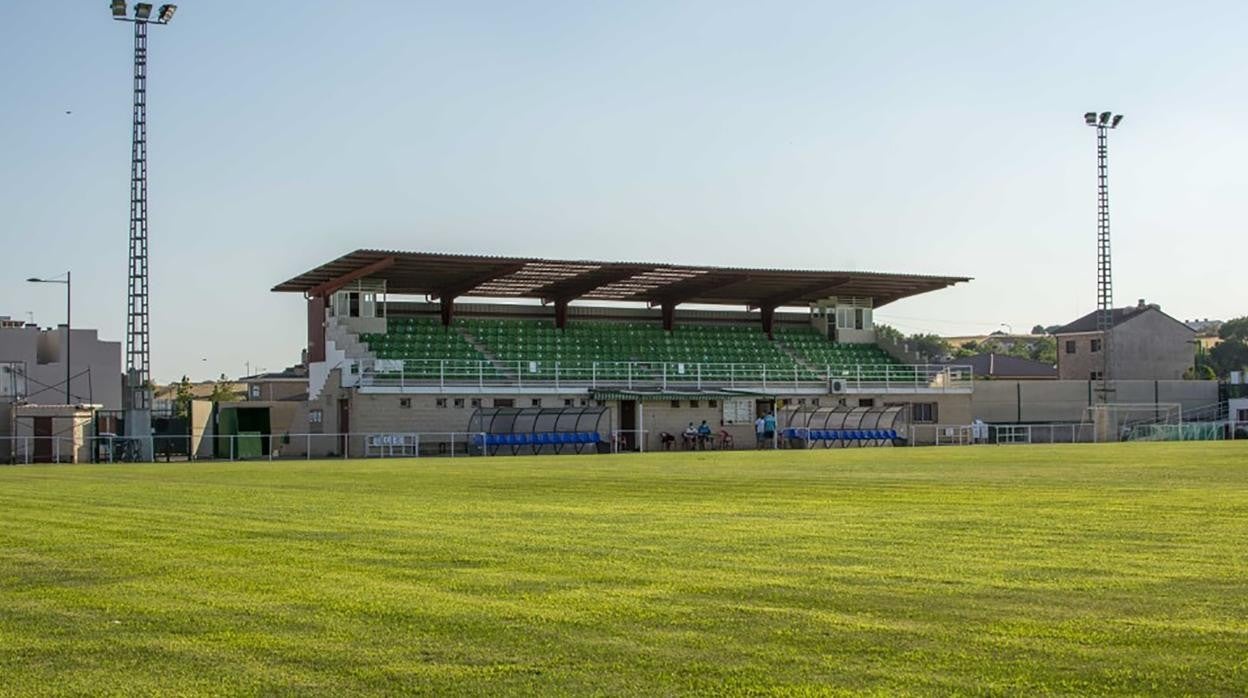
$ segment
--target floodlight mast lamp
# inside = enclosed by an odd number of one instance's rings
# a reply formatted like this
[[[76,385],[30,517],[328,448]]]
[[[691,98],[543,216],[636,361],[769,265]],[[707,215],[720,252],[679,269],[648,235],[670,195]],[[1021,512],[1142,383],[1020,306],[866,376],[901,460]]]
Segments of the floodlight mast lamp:
[[[127,16],[127,3],[123,0],[111,0],[110,9],[114,20],[133,23],[134,27],[134,59],[131,182],[127,297],[125,399],[125,435],[134,439],[134,458],[148,461],[152,456],[150,449],[152,391],[150,381],[148,222],[147,215],[147,121],[146,109],[147,84],[147,29],[150,24],[167,25],[176,11],[176,6],[171,4],[162,5],[153,18],[151,3],[135,3],[133,16]]]
[[[1110,374],[1112,350],[1111,335],[1113,320],[1112,260],[1110,238],[1110,226],[1107,169],[1107,138],[1108,130],[1117,128],[1124,115],[1107,112],[1086,112],[1084,116],[1086,125],[1094,127],[1097,132],[1098,176],[1097,276],[1097,328],[1101,338],[1101,369],[1098,389],[1104,402],[1108,402],[1111,390]]]

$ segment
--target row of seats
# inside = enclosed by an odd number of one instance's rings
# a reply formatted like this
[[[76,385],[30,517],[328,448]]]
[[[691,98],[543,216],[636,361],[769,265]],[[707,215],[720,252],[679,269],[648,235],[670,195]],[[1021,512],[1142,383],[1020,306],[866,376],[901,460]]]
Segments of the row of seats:
[[[477,446],[520,446],[531,445],[538,446],[551,445],[598,444],[603,440],[599,432],[539,432],[527,433],[507,433],[476,435],[473,439],[473,444]]]
[[[832,429],[828,430],[796,428],[786,428],[782,433],[785,438],[813,441],[878,441],[895,440],[899,438],[898,432],[892,429],[884,430],[880,429],[862,430]]]
[[[859,378],[866,380],[902,382],[914,381],[919,377],[912,368],[902,365],[884,350],[873,344],[840,344],[830,342],[812,328],[788,328],[779,332],[779,340],[807,363],[820,367],[827,367],[832,377]]]
[[[666,370],[670,378],[681,379],[680,365],[685,364],[683,378],[722,381],[731,380],[822,380],[826,367],[832,377],[901,381],[915,379],[914,370],[902,366],[875,345],[833,344],[811,327],[777,327],[779,341],[773,342],[758,328],[743,324],[680,325],[670,332],[653,323],[610,322],[580,320],[559,331],[550,320],[491,318],[460,318],[452,328],[443,327],[437,317],[387,317],[388,332],[360,335],[376,358],[406,360],[402,376],[414,380],[444,378],[450,380],[510,377],[546,380],[558,376],[579,379],[655,379]],[[481,346],[498,361],[493,362],[476,347]],[[392,371],[381,377],[400,378],[400,374]],[[799,364],[785,348],[804,360]]]
[[[758,329],[740,325],[684,325],[669,333],[655,324],[577,321],[561,332],[548,321],[467,318],[458,322],[502,362],[522,362],[522,371],[531,377],[554,375],[556,362],[561,373],[588,371],[594,363],[747,364],[731,371],[732,376],[746,381],[761,378],[765,365],[768,376],[786,377],[799,367],[795,361]],[[629,369],[599,365],[600,377],[623,378]],[[662,370],[633,367],[633,377],[652,377]],[[818,374],[802,369],[799,376],[803,380],[818,380]]]

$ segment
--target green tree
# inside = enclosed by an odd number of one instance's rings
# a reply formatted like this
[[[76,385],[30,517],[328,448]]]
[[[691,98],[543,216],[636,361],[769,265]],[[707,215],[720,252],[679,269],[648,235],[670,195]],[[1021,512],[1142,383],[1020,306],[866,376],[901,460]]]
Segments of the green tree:
[[[904,337],[902,333],[896,329],[888,325],[880,324],[875,324],[875,330],[877,337],[881,337],[889,339],[897,343],[900,343],[904,341]]]
[[[932,359],[941,359],[952,353],[949,345],[943,338],[933,334],[914,334],[907,341],[914,350],[922,355]]]
[[[1045,328],[1043,325],[1037,324],[1031,330],[1031,334],[1036,335],[1041,335],[1046,334]]]
[[[1055,364],[1057,361],[1057,350],[1056,339],[1051,336],[1045,336],[1033,342],[1028,358],[1048,364]]]
[[[238,400],[238,396],[234,389],[232,384],[227,378],[225,374],[221,374],[215,384],[209,399],[213,402],[230,402]]]
[[[1227,321],[1222,324],[1219,330],[1218,336],[1225,341],[1237,341],[1241,343],[1248,343],[1248,316],[1245,316]]]
[[[1216,371],[1218,376],[1225,377],[1233,371],[1245,370],[1248,365],[1248,342],[1232,339],[1228,339],[1213,348],[1208,354],[1210,364]]]
[[[175,416],[184,418],[190,416],[190,408],[193,395],[192,384],[185,374],[177,384],[174,403]]]

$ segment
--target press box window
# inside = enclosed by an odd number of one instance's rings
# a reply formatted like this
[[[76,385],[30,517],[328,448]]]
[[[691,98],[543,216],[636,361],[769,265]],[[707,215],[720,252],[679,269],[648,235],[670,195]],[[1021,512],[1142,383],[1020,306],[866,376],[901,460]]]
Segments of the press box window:
[[[411,409],[411,398],[399,398],[399,407],[405,409]]]
[[[463,398],[454,398],[453,404],[455,408],[462,408],[465,406],[465,402]]]
[[[436,407],[441,408],[447,408],[447,398],[436,398],[435,403]]]

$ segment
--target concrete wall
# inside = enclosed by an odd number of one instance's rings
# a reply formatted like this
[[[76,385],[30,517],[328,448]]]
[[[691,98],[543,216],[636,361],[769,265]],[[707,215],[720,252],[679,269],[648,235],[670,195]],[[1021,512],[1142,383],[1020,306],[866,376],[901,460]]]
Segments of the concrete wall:
[[[1080,422],[1085,419],[1087,408],[1099,401],[1092,381],[976,381],[971,406],[972,418],[994,423]],[[1178,403],[1186,410],[1218,402],[1218,387],[1215,381],[1114,381],[1114,403],[1152,404],[1157,403]],[[945,420],[942,415],[942,422],[951,424],[958,423]]]
[[[25,442],[11,444],[9,458],[34,461],[38,452],[44,451],[44,462],[62,462],[84,463],[91,461],[91,445],[90,438],[94,415],[94,409],[80,409],[64,405],[20,405],[10,410],[10,423],[11,435],[16,439],[30,439]],[[50,435],[36,438],[34,430],[35,419],[50,418]]]
[[[44,330],[34,327],[0,328],[0,364],[15,362],[23,364],[26,374],[25,398],[31,404],[63,404],[65,375],[65,329]],[[116,410],[122,407],[122,377],[121,342],[100,341],[96,329],[73,329],[71,341],[71,392],[75,404],[97,404],[108,410]],[[48,363],[40,363],[40,358],[49,359]],[[41,342],[46,351],[39,351]],[[88,370],[89,374],[77,375]],[[0,379],[8,380],[7,374]]]
[[[247,382],[246,397],[248,401],[282,401],[301,396],[308,392],[308,379],[288,379],[259,380]]]

